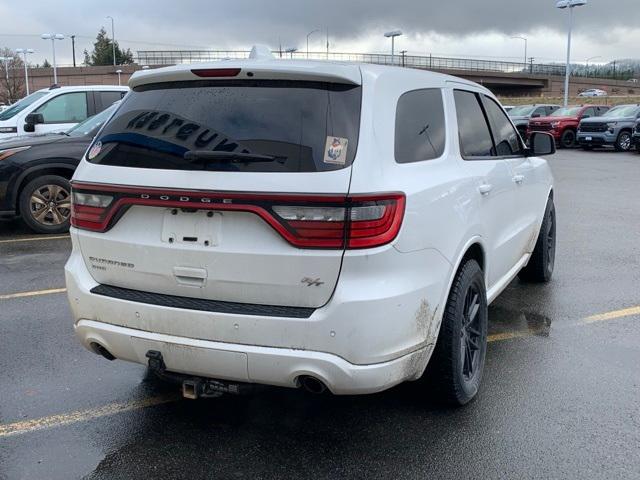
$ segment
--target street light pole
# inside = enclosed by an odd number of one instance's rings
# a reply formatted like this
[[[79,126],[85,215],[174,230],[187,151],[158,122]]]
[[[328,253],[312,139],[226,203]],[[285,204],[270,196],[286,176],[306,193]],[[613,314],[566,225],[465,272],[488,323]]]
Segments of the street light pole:
[[[384,37],[391,38],[391,62],[393,66],[395,63],[395,37],[401,36],[403,31],[399,30],[393,30],[395,31],[391,31],[384,33]]]
[[[525,44],[524,51],[524,66],[526,71],[527,63],[527,54],[528,40],[526,37],[522,36],[515,36],[510,38],[515,39],[520,39],[524,41],[524,46]]]
[[[567,46],[567,54],[565,78],[564,107],[568,107],[569,93],[569,83],[571,72],[571,47],[573,23],[573,9],[576,7],[585,5],[589,2],[586,0],[557,0],[556,7],[560,9],[569,9],[569,20]]]
[[[318,29],[314,29],[316,30],[313,30],[306,35],[306,54],[307,60],[309,57],[309,38],[313,33],[321,31]]]
[[[28,49],[18,48],[20,49],[16,49],[16,53],[21,53],[23,54],[24,62],[23,60],[24,66],[25,80],[26,92],[27,97],[30,93],[29,84],[28,73],[27,58],[27,54],[33,54],[35,50],[31,49],[27,48]]]
[[[602,56],[594,56],[586,59],[586,69],[588,75],[589,73],[589,62],[597,58],[602,58]]]
[[[105,17],[111,20],[112,40],[112,46],[113,62],[113,66],[116,66],[116,58],[115,41],[115,37],[114,20],[112,16]]]
[[[407,52],[407,50],[401,50],[400,52],[402,60],[402,64],[401,62],[402,67],[405,67],[405,56]]]
[[[62,34],[55,34],[41,34],[41,38],[45,40],[52,40],[53,63],[54,85],[57,85],[57,69],[55,49],[55,40],[62,40],[66,37]]]
[[[72,50],[73,62],[73,66],[76,67],[76,63],[75,48],[75,39],[76,35],[71,35],[70,37],[72,41]]]

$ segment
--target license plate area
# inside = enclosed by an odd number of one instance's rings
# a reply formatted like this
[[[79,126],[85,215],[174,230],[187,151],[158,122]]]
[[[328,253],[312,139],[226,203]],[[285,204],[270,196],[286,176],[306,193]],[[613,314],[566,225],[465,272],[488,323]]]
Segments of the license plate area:
[[[585,139],[587,141],[592,141],[593,139],[593,137],[591,136],[586,136]]]
[[[189,245],[204,247],[214,247],[218,245],[220,241],[222,214],[218,212],[198,210],[167,209],[163,214],[162,240],[164,243],[182,246]]]

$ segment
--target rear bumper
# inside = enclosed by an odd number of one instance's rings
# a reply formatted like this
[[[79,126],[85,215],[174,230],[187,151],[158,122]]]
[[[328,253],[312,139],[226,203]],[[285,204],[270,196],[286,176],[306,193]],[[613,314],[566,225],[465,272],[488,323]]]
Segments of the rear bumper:
[[[160,351],[169,371],[211,378],[297,388],[299,376],[309,375],[321,380],[333,394],[362,394],[373,393],[387,389],[403,381],[418,378],[421,373],[417,368],[425,365],[432,348],[426,347],[388,362],[366,365],[354,365],[337,356],[328,353],[221,343],[147,332],[81,319],[75,326],[76,334],[86,348],[91,349],[91,343],[96,343],[104,347],[116,358],[142,364],[147,364],[146,352],[150,350]]]
[[[117,358],[147,365],[146,351],[156,350],[162,353],[169,371],[219,379],[295,387],[299,375],[311,375],[323,381],[329,390],[337,394],[353,394],[377,392],[402,382],[420,377],[435,345],[452,267],[438,252],[431,250],[401,253],[391,246],[373,250],[347,252],[339,280],[330,302],[315,310],[306,318],[282,317],[196,310],[146,303],[94,294],[90,291],[98,285],[87,269],[72,228],[73,250],[65,269],[68,294],[77,334],[84,346],[90,349],[92,341],[101,345]]]

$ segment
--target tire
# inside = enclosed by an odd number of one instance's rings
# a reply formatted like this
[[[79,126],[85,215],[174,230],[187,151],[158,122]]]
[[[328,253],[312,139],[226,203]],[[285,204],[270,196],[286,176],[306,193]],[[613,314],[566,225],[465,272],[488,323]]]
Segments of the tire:
[[[52,234],[64,233],[68,231],[70,219],[70,182],[63,177],[52,175],[46,175],[37,178],[28,183],[23,189],[19,198],[19,208],[22,219],[30,229],[37,233]]]
[[[563,133],[561,137],[560,144],[561,148],[565,148],[569,149],[571,148],[575,148],[576,144],[576,132],[570,129],[566,129]]]
[[[519,273],[519,278],[524,281],[539,283],[545,283],[550,281],[553,274],[555,264],[556,242],[556,214],[553,199],[549,198],[535,248],[527,266],[522,269]]]
[[[631,148],[632,142],[632,136],[630,132],[626,131],[622,131],[618,136],[616,141],[614,145],[616,151],[621,152],[628,152]]]
[[[487,346],[488,313],[483,271],[475,260],[468,260],[459,269],[454,280],[444,312],[440,331],[434,352],[427,369],[426,376],[429,387],[433,388],[439,399],[452,406],[462,406],[474,399],[480,387],[485,361]]]

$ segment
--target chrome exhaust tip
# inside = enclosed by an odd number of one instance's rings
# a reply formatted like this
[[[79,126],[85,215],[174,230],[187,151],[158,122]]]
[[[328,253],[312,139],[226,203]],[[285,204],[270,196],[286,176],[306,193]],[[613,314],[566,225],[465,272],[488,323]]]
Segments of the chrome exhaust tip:
[[[320,380],[316,378],[311,376],[306,375],[299,377],[298,381],[301,387],[308,392],[314,394],[320,394],[324,393],[327,389],[326,385]]]

